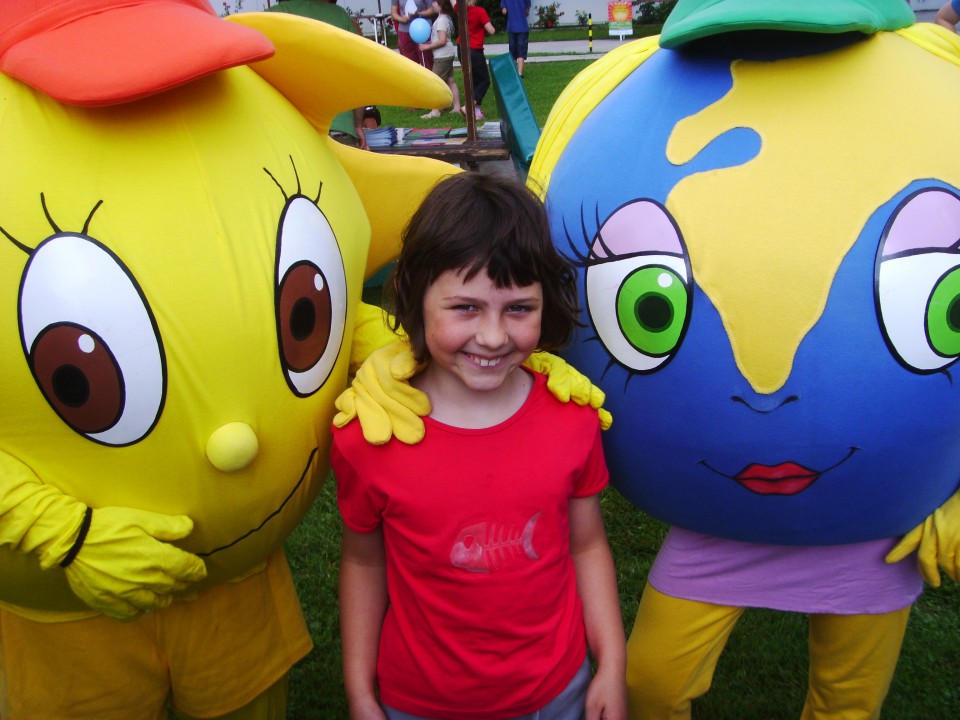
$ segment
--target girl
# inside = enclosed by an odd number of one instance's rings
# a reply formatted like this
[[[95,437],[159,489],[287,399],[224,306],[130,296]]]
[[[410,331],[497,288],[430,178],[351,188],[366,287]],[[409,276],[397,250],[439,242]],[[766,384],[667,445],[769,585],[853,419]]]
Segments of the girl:
[[[453,99],[452,113],[460,113],[460,101],[459,90],[454,77],[453,66],[456,50],[452,41],[454,33],[453,15],[454,11],[451,4],[451,0],[440,0],[437,4],[439,8],[439,13],[432,26],[430,41],[419,46],[420,51],[432,51],[434,62],[432,71],[447,83],[451,91]],[[420,117],[426,119],[437,117],[442,113],[435,109]]]
[[[475,118],[479,120],[484,118],[481,104],[490,85],[489,70],[486,63],[484,47],[485,39],[485,34],[493,35],[495,31],[487,12],[483,7],[476,4],[476,0],[467,0],[468,46],[473,85],[473,93],[475,104]],[[460,47],[462,53],[463,48],[461,27]],[[461,112],[466,112],[466,107],[462,106]]]
[[[340,591],[344,676],[352,720],[397,719],[489,720],[511,718],[622,720],[625,716],[625,644],[612,561],[601,518],[598,494],[608,481],[594,409],[557,401],[546,390],[544,377],[520,366],[535,349],[555,350],[573,334],[577,308],[574,272],[551,244],[544,209],[535,195],[519,184],[476,173],[462,173],[443,180],[429,194],[407,228],[391,286],[395,325],[407,331],[411,351],[423,368],[410,382],[429,397],[431,409],[421,444],[367,444],[357,421],[334,432],[332,459],[344,523]],[[591,679],[587,645],[598,668]]]

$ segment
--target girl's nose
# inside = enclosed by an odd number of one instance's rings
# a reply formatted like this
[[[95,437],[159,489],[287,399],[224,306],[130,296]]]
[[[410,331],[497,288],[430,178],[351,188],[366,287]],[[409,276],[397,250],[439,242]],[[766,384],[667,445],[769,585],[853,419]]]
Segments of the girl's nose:
[[[484,347],[495,348],[502,347],[507,341],[507,334],[505,325],[501,317],[497,314],[492,314],[482,318],[476,337],[477,342]]]

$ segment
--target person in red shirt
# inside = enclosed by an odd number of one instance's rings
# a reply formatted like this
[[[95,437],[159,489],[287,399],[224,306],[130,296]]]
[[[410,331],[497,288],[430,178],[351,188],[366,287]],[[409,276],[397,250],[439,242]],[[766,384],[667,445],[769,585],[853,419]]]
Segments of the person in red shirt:
[[[481,106],[484,97],[490,85],[490,77],[485,58],[484,47],[485,35],[491,35],[495,34],[495,29],[486,10],[482,7],[475,4],[476,0],[467,0],[467,18],[470,58],[476,119],[483,119],[484,115]],[[464,105],[460,110],[466,114],[466,109]]]
[[[393,438],[378,446],[365,441],[360,422],[335,423],[332,457],[339,509],[344,520],[340,594],[344,679],[352,720],[500,720],[533,717],[626,720],[625,643],[614,570],[598,498],[608,479],[600,437],[600,419],[592,407],[560,402],[547,391],[545,376],[521,366],[535,349],[555,350],[571,336],[577,319],[576,279],[569,264],[552,246],[544,207],[535,195],[519,183],[477,173],[460,173],[442,180],[427,197],[407,228],[390,288],[397,325],[401,323],[409,338],[377,351],[419,366],[409,383],[430,399],[423,440],[412,446]],[[597,665],[592,675],[588,649]]]

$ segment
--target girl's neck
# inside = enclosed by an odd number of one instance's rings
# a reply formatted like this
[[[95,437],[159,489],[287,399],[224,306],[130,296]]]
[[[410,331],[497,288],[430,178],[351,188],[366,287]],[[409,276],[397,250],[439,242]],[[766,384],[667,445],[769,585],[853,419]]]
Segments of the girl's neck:
[[[445,375],[430,372],[429,364],[425,371],[412,379],[410,383],[429,396],[431,404],[430,417],[438,422],[454,427],[468,429],[482,429],[495,426],[507,420],[519,411],[526,401],[533,386],[533,375],[520,367],[512,371],[498,389],[487,391],[475,391]]]

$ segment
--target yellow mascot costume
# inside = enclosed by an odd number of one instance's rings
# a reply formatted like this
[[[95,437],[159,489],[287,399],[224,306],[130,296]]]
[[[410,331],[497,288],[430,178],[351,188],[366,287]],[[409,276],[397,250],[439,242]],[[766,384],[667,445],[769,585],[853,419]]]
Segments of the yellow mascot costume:
[[[284,713],[286,672],[312,647],[280,544],[306,512],[328,472],[329,426],[336,396],[345,387],[363,280],[396,253],[399,231],[433,182],[453,169],[428,160],[377,156],[339,145],[327,137],[331,118],[342,110],[373,103],[441,107],[450,100],[443,81],[374,43],[307,19],[270,12],[218,18],[206,0],[7,0],[0,15],[0,319],[0,715],[4,718],[161,718],[171,706],[180,717],[280,717]]]

